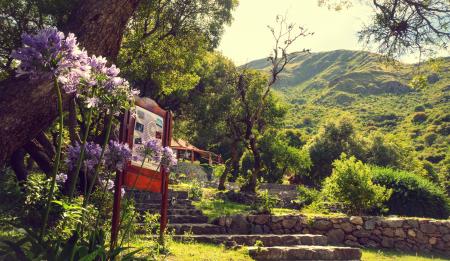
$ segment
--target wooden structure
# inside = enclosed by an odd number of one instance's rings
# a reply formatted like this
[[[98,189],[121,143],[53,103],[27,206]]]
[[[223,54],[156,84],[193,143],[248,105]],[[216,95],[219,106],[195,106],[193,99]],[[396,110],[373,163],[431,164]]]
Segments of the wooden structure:
[[[193,145],[186,141],[181,139],[172,139],[171,143],[171,147],[176,154],[178,159],[185,160],[189,160],[193,162],[197,160],[206,162],[210,165],[223,163],[221,156],[209,151],[199,149]]]
[[[112,223],[111,238],[111,247],[116,246],[119,227],[120,215],[121,190],[123,186],[134,189],[161,193],[161,200],[160,239],[163,240],[163,236],[167,225],[168,191],[169,172],[164,168],[158,165],[154,165],[150,162],[138,164],[132,160],[122,172],[117,172],[115,183],[115,188]],[[162,147],[171,146],[172,128],[172,117],[171,113],[160,108],[156,102],[148,98],[136,98],[137,114],[136,118],[131,117],[130,112],[125,113],[120,128],[120,141],[128,143],[134,154],[137,149],[132,147],[142,146],[144,140],[138,140],[149,135],[156,139],[160,139]],[[149,115],[153,118],[145,120],[149,122],[146,127],[138,122],[144,122],[143,118]],[[135,131],[143,132],[142,136],[136,135]],[[148,114],[146,116],[139,115],[139,112]]]

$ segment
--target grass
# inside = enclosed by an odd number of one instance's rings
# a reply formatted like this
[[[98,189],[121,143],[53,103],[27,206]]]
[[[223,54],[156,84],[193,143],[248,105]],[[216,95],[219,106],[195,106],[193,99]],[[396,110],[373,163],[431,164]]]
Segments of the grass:
[[[205,214],[211,220],[218,217],[223,216],[240,214],[244,214],[248,213],[251,209],[251,207],[247,205],[228,201],[225,201],[221,199],[204,199],[193,203],[196,208],[202,210],[203,214]]]
[[[389,261],[393,260],[400,261],[428,261],[430,260],[441,261],[450,260],[446,259],[427,254],[420,254],[408,253],[396,251],[379,250],[373,249],[362,249],[362,261]]]
[[[131,244],[133,247],[142,249],[143,251],[139,253],[140,256],[145,258],[158,260],[171,261],[214,261],[218,260],[231,261],[248,261],[253,260],[248,254],[247,248],[236,249],[238,250],[225,249],[223,246],[217,245],[193,242],[179,242],[168,240],[167,245],[170,253],[163,255],[151,255],[152,249],[155,249],[155,243],[154,241],[142,238],[138,238]]]

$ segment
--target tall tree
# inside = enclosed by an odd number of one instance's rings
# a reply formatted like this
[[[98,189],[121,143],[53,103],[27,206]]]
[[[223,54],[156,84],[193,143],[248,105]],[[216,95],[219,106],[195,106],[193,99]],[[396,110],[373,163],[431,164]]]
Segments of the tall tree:
[[[0,162],[5,162],[14,151],[22,147],[30,140],[34,138],[51,124],[57,116],[56,96],[53,90],[52,83],[47,80],[41,80],[34,82],[25,77],[14,78],[14,76],[0,82],[0,120],[2,124],[0,131]],[[109,60],[114,61],[118,53],[120,47],[122,36],[129,18],[131,17],[138,5],[139,0],[84,0],[72,10],[64,31],[75,33],[82,46],[91,54],[106,56]],[[64,97],[66,105],[70,97]]]
[[[271,66],[268,79],[256,72],[252,72],[245,69],[239,76],[236,85],[237,92],[239,93],[239,99],[243,109],[245,129],[244,136],[245,141],[250,151],[252,152],[254,164],[252,173],[247,182],[241,189],[248,192],[255,192],[257,180],[260,175],[262,165],[260,152],[258,148],[257,140],[258,124],[260,122],[262,113],[267,103],[272,87],[278,79],[279,75],[290,61],[297,56],[288,53],[289,47],[300,37],[305,37],[312,34],[302,27],[297,27],[293,24],[287,22],[286,17],[277,16],[275,27],[269,27],[273,37],[274,45],[272,53],[268,60]],[[260,94],[259,98],[255,100],[254,96]]]

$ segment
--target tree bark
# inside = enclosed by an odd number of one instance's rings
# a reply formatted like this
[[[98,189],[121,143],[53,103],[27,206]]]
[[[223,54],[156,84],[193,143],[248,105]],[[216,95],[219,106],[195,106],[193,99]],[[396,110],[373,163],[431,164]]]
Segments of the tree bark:
[[[27,180],[28,172],[24,163],[25,154],[25,150],[21,148],[17,150],[11,155],[10,163],[12,168],[16,175],[18,182],[22,182]]]
[[[257,143],[256,138],[252,135],[249,139],[249,143],[254,159],[253,172],[252,170],[251,175],[247,183],[240,189],[243,191],[252,193],[256,193],[257,178],[259,177],[261,170],[261,156],[258,148],[257,147]]]
[[[231,163],[232,162],[228,161],[226,163],[224,172],[221,175],[219,179],[218,190],[220,191],[224,191],[226,189],[225,185],[226,179],[231,168]]]
[[[43,172],[49,177],[50,177],[52,171],[53,165],[53,163],[51,159],[45,152],[44,148],[38,143],[36,139],[33,139],[24,146],[24,149],[29,153],[31,157],[36,163]]]
[[[10,78],[0,82],[0,120],[1,124],[0,131],[0,163],[5,162],[13,152],[25,145],[28,141],[36,137],[38,133],[48,128],[57,116],[56,99],[51,80],[43,80],[32,82],[22,76],[21,78]],[[64,31],[75,33],[81,45],[91,54],[106,56],[110,61],[114,61],[118,53],[125,28],[128,21],[138,6],[139,0],[83,0],[73,12]],[[65,95],[64,100],[66,104],[70,97]]]

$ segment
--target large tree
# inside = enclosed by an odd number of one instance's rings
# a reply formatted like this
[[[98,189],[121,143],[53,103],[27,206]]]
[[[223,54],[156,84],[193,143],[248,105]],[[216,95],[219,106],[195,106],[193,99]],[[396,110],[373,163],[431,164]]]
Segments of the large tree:
[[[56,96],[53,90],[52,83],[47,80],[31,81],[25,77],[11,77],[0,82],[0,121],[2,125],[0,129],[0,162],[5,162],[13,152],[22,147],[41,132],[49,127],[57,116]],[[139,3],[139,0],[83,0],[71,12],[63,31],[75,33],[80,43],[91,54],[106,56],[110,61],[114,61],[118,53],[125,28],[129,19],[133,14]],[[71,97],[67,96],[63,98],[67,104]]]

